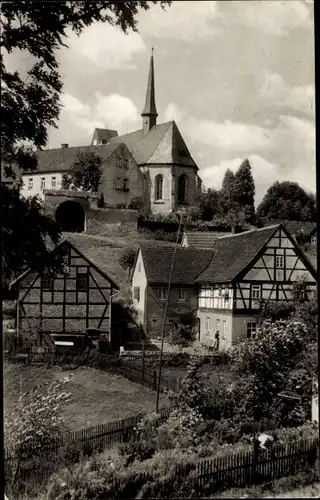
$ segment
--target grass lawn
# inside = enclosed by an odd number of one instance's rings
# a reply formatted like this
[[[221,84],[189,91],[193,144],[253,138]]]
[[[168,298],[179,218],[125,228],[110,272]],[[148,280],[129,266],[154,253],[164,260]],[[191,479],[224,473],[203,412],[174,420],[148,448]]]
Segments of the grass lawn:
[[[50,368],[4,363],[4,394],[5,412],[9,415],[20,394],[35,389],[42,383],[48,382],[70,376],[71,378],[65,390],[71,393],[71,402],[65,407],[64,414],[69,430],[76,430],[121,419],[132,416],[140,412],[155,410],[156,396],[155,392],[120,376],[91,368],[80,368],[76,370],[62,370],[57,367]],[[163,395],[161,401],[162,405],[166,404],[167,400]]]

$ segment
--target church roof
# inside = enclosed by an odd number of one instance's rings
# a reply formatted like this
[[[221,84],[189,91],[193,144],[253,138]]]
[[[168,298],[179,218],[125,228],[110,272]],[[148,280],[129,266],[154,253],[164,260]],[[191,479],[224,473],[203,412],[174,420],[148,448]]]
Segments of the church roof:
[[[95,128],[93,136],[93,139],[97,139],[101,141],[104,141],[109,142],[110,139],[118,136],[118,132],[115,130],[99,128]]]
[[[151,164],[174,164],[198,168],[193,159],[187,147],[175,122],[171,121],[153,126],[147,134],[143,134],[143,129],[111,139],[110,143],[124,143],[129,149],[138,165]]]
[[[144,116],[153,115],[158,116],[157,109],[156,111],[155,96],[154,71],[154,61],[153,54],[151,55],[149,73],[148,77],[146,97],[145,106],[141,116]]]
[[[37,170],[28,174],[28,175],[42,173],[66,172],[70,170],[76,157],[80,153],[85,153],[94,152],[100,155],[103,162],[107,160],[115,150],[119,147],[119,143],[109,143],[109,144],[98,146],[99,147],[93,146],[67,147],[37,151],[36,153],[38,160],[38,166]]]

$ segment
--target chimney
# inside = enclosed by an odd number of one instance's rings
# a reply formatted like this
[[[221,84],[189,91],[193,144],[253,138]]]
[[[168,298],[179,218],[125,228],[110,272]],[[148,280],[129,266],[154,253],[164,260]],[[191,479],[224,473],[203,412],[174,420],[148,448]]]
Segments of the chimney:
[[[62,143],[61,146],[61,148],[68,148],[68,144],[66,143]]]

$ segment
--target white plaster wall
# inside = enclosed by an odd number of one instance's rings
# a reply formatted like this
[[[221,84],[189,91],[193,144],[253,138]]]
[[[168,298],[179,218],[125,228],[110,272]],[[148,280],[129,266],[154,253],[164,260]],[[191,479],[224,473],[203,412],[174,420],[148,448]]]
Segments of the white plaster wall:
[[[45,189],[61,189],[62,177],[63,173],[47,173],[45,174],[36,172],[27,175],[23,175],[22,178],[23,182],[23,186],[21,190],[21,195],[26,198],[34,196],[39,195],[41,199],[44,199],[43,190],[41,187],[41,179],[45,178]],[[56,186],[57,187],[53,188],[51,182],[52,177],[56,177]],[[29,179],[33,179],[33,185],[32,189],[28,189],[29,183]]]
[[[138,319],[140,323],[144,324],[145,313],[146,303],[145,304],[146,299],[146,295],[147,281],[141,251],[140,251],[137,259],[135,268],[133,273],[131,286],[132,286],[131,290],[133,303],[138,313]],[[138,302],[134,297],[134,287],[140,287],[140,299]]]

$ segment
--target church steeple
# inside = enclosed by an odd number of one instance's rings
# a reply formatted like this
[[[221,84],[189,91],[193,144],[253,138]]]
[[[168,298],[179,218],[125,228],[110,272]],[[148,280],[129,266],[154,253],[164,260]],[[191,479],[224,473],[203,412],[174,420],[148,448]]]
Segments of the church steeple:
[[[153,48],[152,49],[152,53],[150,61],[150,65],[148,79],[146,97],[145,106],[143,111],[141,115],[143,120],[142,123],[143,133],[146,134],[150,131],[152,127],[156,125],[158,113],[157,113],[155,101],[154,65]]]

